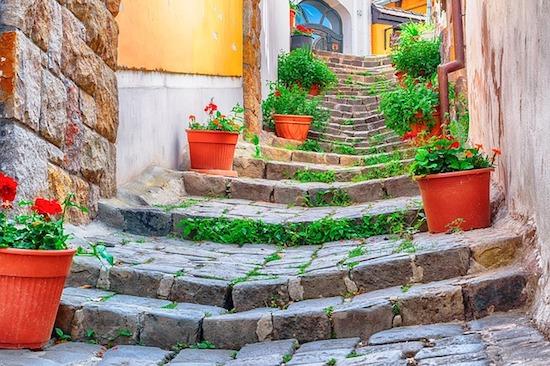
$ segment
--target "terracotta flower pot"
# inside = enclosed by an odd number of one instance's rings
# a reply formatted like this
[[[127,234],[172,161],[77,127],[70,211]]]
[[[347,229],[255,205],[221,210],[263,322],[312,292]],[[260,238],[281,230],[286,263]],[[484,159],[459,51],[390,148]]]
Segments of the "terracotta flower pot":
[[[296,22],[296,11],[292,9],[290,9],[290,29],[293,29],[295,26]]]
[[[315,85],[312,85],[309,91],[309,95],[312,96],[318,96],[320,93],[321,89],[319,85],[317,84],[313,84]]]
[[[282,138],[303,141],[307,139],[310,127],[313,120],[313,116],[290,115],[286,115],[274,114],[273,118],[275,122],[275,127],[277,136]]]
[[[202,170],[208,170],[231,171],[233,167],[233,161],[235,149],[238,139],[239,134],[234,132],[199,130],[193,130],[187,129],[187,135],[188,139],[191,164],[191,169]]]
[[[490,175],[493,169],[491,168],[473,170],[429,175],[418,180],[428,224],[428,228],[431,233],[438,233],[447,232],[453,229],[469,230],[487,227],[491,225],[490,194]]]
[[[34,349],[40,349],[50,340],[66,278],[69,272],[75,250],[51,251],[13,249],[0,249],[0,348],[15,349],[25,348]]]

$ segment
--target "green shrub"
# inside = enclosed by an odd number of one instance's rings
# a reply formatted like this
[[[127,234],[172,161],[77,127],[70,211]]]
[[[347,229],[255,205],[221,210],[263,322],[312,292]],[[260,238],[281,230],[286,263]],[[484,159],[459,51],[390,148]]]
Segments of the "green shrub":
[[[329,88],[337,83],[337,79],[335,75],[325,62],[315,56],[311,50],[304,48],[299,48],[287,53],[283,53],[279,55],[278,64],[278,82],[288,87],[295,85],[299,85],[307,91],[314,85],[319,85],[322,90]]]
[[[329,118],[329,112],[320,107],[321,99],[316,97],[311,97],[302,89],[295,85],[289,88],[279,84],[271,84],[271,90],[269,95],[262,105],[264,119],[264,123],[272,128],[274,127],[273,114],[308,115],[313,117],[312,128],[316,130],[323,130]]]
[[[308,139],[301,145],[300,145],[298,149],[303,151],[320,152],[324,152],[323,148],[320,145],[318,141],[314,140]]]
[[[380,100],[380,110],[384,116],[386,126],[394,131],[401,136],[410,131],[412,123],[427,122],[429,128],[434,122],[433,113],[439,104],[439,95],[433,88],[429,88],[425,83],[418,83],[410,82],[403,88],[399,88],[382,94]],[[422,117],[416,116],[421,111]]]
[[[397,70],[405,73],[410,77],[415,78],[430,78],[437,72],[437,68],[441,62],[441,56],[440,51],[441,45],[441,41],[439,37],[434,39],[428,39],[423,35],[433,29],[428,25],[417,23],[412,23],[402,26],[402,29],[398,46],[392,50],[391,59]]]

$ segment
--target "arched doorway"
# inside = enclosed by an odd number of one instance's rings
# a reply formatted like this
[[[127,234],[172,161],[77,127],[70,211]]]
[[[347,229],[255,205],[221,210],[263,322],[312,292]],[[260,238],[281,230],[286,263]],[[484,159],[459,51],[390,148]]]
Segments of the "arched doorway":
[[[313,47],[314,49],[338,52],[343,52],[343,39],[342,20],[339,14],[322,0],[305,0],[299,3],[300,12],[297,14],[296,23],[314,29],[314,40]]]

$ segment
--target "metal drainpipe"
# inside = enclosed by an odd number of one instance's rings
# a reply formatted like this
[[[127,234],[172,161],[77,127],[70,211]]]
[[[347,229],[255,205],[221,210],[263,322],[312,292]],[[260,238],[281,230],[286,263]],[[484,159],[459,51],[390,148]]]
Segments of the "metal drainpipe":
[[[443,124],[447,124],[449,117],[449,73],[457,71],[464,68],[465,66],[464,37],[462,13],[462,0],[450,0],[452,3],[452,10],[453,32],[455,51],[455,60],[445,64],[440,65],[438,68],[439,92],[441,113]]]

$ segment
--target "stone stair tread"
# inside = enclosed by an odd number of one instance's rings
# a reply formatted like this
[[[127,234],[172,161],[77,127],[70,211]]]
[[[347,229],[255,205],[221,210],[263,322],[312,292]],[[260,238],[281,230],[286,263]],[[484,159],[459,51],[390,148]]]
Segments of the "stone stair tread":
[[[498,313],[473,321],[429,324],[395,328],[374,333],[368,341],[357,338],[330,339],[299,344],[295,339],[289,339],[248,344],[240,349],[209,349],[187,348],[180,351],[168,351],[153,347],[130,345],[120,345],[108,350],[101,345],[85,343],[71,342],[56,344],[38,352],[23,350],[0,350],[0,363],[7,365],[38,365],[59,366],[68,364],[93,365],[99,363],[103,365],[149,365],[166,364],[170,366],[188,366],[193,365],[208,366],[313,365],[323,366],[333,358],[338,366],[381,365],[407,365],[407,359],[422,365],[454,365],[517,364],[532,366],[546,364],[550,353],[550,344],[529,322],[524,313],[516,311]]]
[[[237,347],[255,340],[261,341],[268,337],[275,339],[296,338],[300,343],[333,338],[360,337],[365,340],[378,331],[392,328],[392,312],[397,304],[404,325],[417,325],[468,319],[487,315],[491,311],[506,311],[522,307],[526,300],[524,293],[528,278],[527,272],[517,268],[503,268],[486,273],[424,284],[413,285],[406,293],[399,287],[388,288],[356,296],[350,301],[342,302],[342,297],[326,298],[319,300],[304,300],[297,309],[266,309],[259,313],[257,309],[235,314],[227,314],[206,318],[203,324],[204,339],[223,346]],[[244,329],[258,330],[255,334],[242,335],[235,331],[237,324]],[[510,296],[502,297],[497,294],[503,290]]]
[[[335,297],[341,303],[340,295],[348,291],[367,293],[386,287],[401,285],[413,276],[416,283],[427,282],[465,275],[472,269],[481,266],[488,269],[509,264],[520,246],[521,238],[510,231],[492,228],[450,235],[421,233],[415,235],[412,244],[403,248],[403,241],[386,236],[377,236],[366,239],[333,242],[315,246],[281,248],[274,245],[255,245],[242,248],[236,245],[192,242],[168,238],[150,238],[131,235],[94,223],[84,228],[68,227],[75,238],[75,245],[86,246],[88,242],[103,242],[117,261],[114,267],[104,268],[94,259],[76,256],[67,285],[73,287],[66,290],[66,301],[79,304],[82,298],[100,300],[107,297],[107,304],[127,304],[158,309],[171,303],[171,301],[203,304],[193,307],[188,304],[178,305],[180,309],[216,313],[221,312],[223,308],[235,307],[238,312],[265,307],[274,298],[279,297],[276,304],[291,304],[290,309],[304,308],[304,304],[322,301],[312,299]],[[253,269],[256,275],[242,281]],[[91,289],[73,289],[85,286]],[[415,250],[406,253],[407,247]],[[110,298],[115,292],[120,295]],[[100,285],[103,289],[92,288]],[[422,267],[422,275],[417,274]]]

